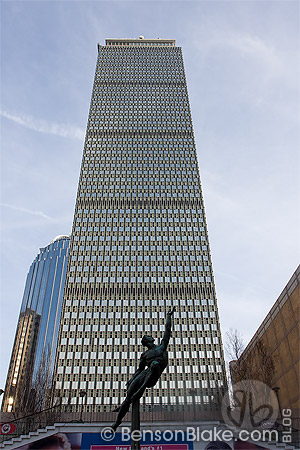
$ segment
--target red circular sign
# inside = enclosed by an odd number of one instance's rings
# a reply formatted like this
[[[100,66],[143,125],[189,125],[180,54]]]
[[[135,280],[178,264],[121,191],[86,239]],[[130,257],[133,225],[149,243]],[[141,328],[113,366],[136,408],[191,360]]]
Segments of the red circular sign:
[[[16,425],[13,423],[3,423],[5,424],[0,424],[0,434],[9,434],[14,433],[14,432],[16,429]]]

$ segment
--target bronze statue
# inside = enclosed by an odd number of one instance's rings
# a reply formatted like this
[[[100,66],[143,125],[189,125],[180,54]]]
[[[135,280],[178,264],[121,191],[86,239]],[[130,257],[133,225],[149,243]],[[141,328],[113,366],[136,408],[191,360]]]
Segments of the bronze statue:
[[[171,334],[171,317],[174,313],[175,307],[167,313],[167,318],[164,336],[159,345],[155,345],[153,337],[149,336],[144,336],[142,339],[142,344],[148,348],[141,356],[139,367],[132,377],[127,383],[127,395],[121,406],[113,411],[119,411],[117,418],[111,428],[115,431],[121,423],[123,418],[128,411],[131,404],[135,402],[141,398],[146,388],[153,387],[157,382],[168,364],[168,357],[167,348]]]

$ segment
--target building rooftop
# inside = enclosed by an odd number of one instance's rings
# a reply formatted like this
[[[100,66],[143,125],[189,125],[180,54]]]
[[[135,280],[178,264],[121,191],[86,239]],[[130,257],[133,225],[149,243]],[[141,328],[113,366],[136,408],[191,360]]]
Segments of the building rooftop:
[[[173,39],[164,39],[160,38],[152,39],[147,39],[143,36],[139,36],[139,38],[109,38],[105,40],[105,45],[108,46],[155,46],[174,47],[175,45],[175,40]]]
[[[49,245],[57,241],[64,239],[70,239],[70,236],[68,235],[59,235],[57,236],[53,239]]]

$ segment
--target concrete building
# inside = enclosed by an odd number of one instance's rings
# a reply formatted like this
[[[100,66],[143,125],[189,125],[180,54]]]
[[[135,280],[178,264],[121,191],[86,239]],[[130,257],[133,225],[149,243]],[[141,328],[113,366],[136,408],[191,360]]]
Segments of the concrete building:
[[[174,332],[170,343],[169,366],[159,383],[143,397],[144,404],[182,404],[193,401],[212,408],[218,394],[226,385],[225,371],[217,303],[192,122],[181,48],[171,39],[144,39],[141,35],[140,39],[107,39],[104,46],[98,44],[98,56],[87,128],[74,219],[58,349],[55,373],[56,389],[76,408],[79,389],[87,393],[85,410],[89,411],[109,409],[123,400],[125,392],[125,383],[136,369],[140,353],[144,350],[140,344],[143,334],[149,334],[161,339],[168,309],[175,305]]]
[[[270,311],[238,360],[231,363],[231,371],[233,382],[237,382],[247,374],[248,378],[261,381],[273,388],[277,394],[280,408],[279,417],[284,410],[291,410],[294,428],[300,429],[299,422],[299,388],[300,384],[299,375],[299,315],[300,293],[299,289],[300,273],[300,267],[299,265]]]

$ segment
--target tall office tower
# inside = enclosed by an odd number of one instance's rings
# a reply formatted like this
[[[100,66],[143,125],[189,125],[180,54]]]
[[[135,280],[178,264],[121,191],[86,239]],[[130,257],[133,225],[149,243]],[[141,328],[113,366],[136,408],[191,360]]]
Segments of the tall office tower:
[[[25,412],[29,409],[41,406],[47,396],[46,389],[51,388],[56,351],[67,265],[70,240],[69,236],[60,235],[44,248],[40,248],[40,252],[31,265],[27,277],[8,373],[2,407],[2,411],[12,411]]]
[[[72,404],[77,404],[79,389],[86,393],[86,410],[101,410],[119,404],[124,397],[126,381],[136,369],[142,348],[140,341],[144,334],[151,334],[159,340],[163,333],[167,311],[172,306],[176,307],[173,337],[170,343],[169,366],[158,384],[146,393],[142,402],[171,404],[190,402],[209,404],[214,394],[225,385],[225,371],[216,298],[189,102],[181,49],[175,46],[175,40],[157,39],[107,39],[105,46],[98,45],[98,57],[89,115],[75,211],[55,373],[56,387]]]

